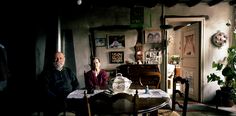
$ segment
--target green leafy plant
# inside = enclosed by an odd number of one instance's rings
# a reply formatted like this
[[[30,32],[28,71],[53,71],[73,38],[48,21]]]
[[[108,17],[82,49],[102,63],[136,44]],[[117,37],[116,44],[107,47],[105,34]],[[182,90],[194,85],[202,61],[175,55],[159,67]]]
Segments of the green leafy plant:
[[[222,62],[218,62],[213,61],[212,65],[213,66],[211,67],[216,69],[216,71],[221,71],[221,72],[224,77],[225,78],[220,78],[222,77],[214,73],[212,73],[207,76],[207,80],[208,82],[212,82],[217,81],[218,85],[222,86],[221,87],[221,91],[223,89],[229,88],[230,90],[230,98],[234,99],[235,103],[236,101],[236,46],[231,46],[233,47],[228,48],[227,53],[228,51],[228,56],[226,57],[226,63]],[[225,59],[223,60],[224,62],[225,60]]]
[[[215,74],[216,73],[212,73],[207,76],[207,81],[210,82],[217,81],[218,85],[222,86],[223,87],[231,87],[236,88],[236,46],[231,46],[233,47],[228,48],[227,53],[228,51],[227,63],[225,64],[222,62],[218,62],[218,63],[214,61],[213,60],[212,67],[213,68],[215,68],[217,72],[218,71],[222,71],[222,75],[226,78],[222,79],[220,76]]]

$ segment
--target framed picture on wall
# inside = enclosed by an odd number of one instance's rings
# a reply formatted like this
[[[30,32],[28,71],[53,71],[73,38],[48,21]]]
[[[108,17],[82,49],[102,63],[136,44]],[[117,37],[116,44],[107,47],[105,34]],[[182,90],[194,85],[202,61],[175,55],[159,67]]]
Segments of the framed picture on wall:
[[[195,46],[196,43],[194,31],[186,31],[188,32],[184,32],[183,36],[184,36],[183,40],[182,44],[183,42],[183,50],[182,48],[183,52],[182,50],[183,56],[184,57],[194,57],[196,52],[196,47],[195,49],[196,44]]]
[[[106,38],[95,38],[95,43],[96,47],[105,47],[106,45]]]
[[[109,53],[109,57],[110,63],[124,63],[124,51],[114,51]]]
[[[148,29],[150,30],[145,30],[145,43],[161,43],[162,42],[161,31],[156,29]]]
[[[115,35],[107,35],[108,44],[108,48],[125,48],[125,35],[121,34],[117,34]]]

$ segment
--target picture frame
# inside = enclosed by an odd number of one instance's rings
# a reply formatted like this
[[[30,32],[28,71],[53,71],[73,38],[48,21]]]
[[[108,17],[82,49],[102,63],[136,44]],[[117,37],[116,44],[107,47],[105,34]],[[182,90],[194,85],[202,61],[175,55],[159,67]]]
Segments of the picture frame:
[[[123,34],[108,34],[107,37],[107,42],[108,40],[107,44],[108,48],[116,48],[114,49],[121,48],[125,48],[125,35]]]
[[[153,44],[154,43],[158,43],[158,44],[162,43],[162,38],[161,31],[156,29],[152,29],[148,30],[145,30],[145,43],[149,43]]]
[[[95,46],[98,47],[105,47],[106,45],[106,38],[95,38]]]
[[[150,49],[146,51],[145,54],[145,64],[161,64],[162,57],[161,56],[160,54],[159,56],[159,52],[161,52],[155,49]]]
[[[110,63],[119,64],[120,63],[124,63],[124,51],[111,51],[113,52],[109,52],[109,55]]]
[[[195,57],[196,52],[196,48],[195,45],[196,47],[196,42],[195,35],[194,31],[186,31],[188,32],[184,32],[183,37],[184,35],[183,39],[183,43],[182,41],[183,45],[182,52],[183,53],[183,57]]]

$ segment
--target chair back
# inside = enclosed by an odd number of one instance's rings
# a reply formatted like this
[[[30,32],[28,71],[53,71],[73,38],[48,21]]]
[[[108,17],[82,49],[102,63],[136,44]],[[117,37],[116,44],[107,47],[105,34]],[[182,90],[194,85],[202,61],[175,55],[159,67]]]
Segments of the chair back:
[[[130,115],[135,116],[137,115],[136,106],[137,93],[134,95],[126,93],[118,93],[113,95],[105,93],[106,92],[103,92],[96,94],[90,97],[89,99],[89,103],[90,107],[88,107],[92,116],[95,115]]]
[[[92,116],[91,113],[90,105],[89,102],[86,91],[84,91],[84,95],[83,100],[84,108],[83,106],[84,110],[83,110],[85,114],[83,115],[88,116]]]
[[[188,101],[189,95],[189,82],[187,78],[183,78],[179,76],[175,77],[173,79],[173,87],[172,102],[172,109],[173,111],[176,110],[176,105],[177,103],[180,109],[181,107],[182,111],[183,109],[182,116],[186,116],[187,110]],[[183,91],[177,90],[176,85],[178,83],[182,84],[180,85],[185,85]],[[177,102],[177,100],[177,95],[178,93],[180,98]],[[178,101],[181,99],[183,99],[183,103],[180,102],[182,101]]]

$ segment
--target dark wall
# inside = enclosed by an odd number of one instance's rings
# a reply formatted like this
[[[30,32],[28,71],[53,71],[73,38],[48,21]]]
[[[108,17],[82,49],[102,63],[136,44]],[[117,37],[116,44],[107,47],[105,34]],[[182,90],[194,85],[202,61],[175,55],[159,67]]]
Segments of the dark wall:
[[[17,115],[22,115],[26,114],[25,116],[31,113],[36,108],[37,104],[37,91],[35,70],[36,65],[35,58],[36,60],[35,53],[35,47],[36,43],[35,42],[38,37],[38,32],[42,30],[46,30],[42,34],[46,35],[50,47],[46,48],[49,50],[49,55],[52,51],[55,52],[55,46],[54,41],[57,35],[56,31],[57,27],[57,14],[54,9],[54,11],[49,10],[49,8],[42,6],[34,6],[34,2],[31,6],[23,3],[14,3],[13,1],[10,3],[4,1],[1,5],[0,12],[1,16],[0,21],[1,28],[0,35],[0,41],[6,48],[8,60],[10,75],[7,79],[8,84],[6,92],[4,96],[0,98],[4,103],[1,102],[0,115],[4,114],[5,109],[12,109],[13,112],[8,112],[10,115],[15,113],[14,110],[21,110]]]
[[[17,104],[11,107],[12,108],[17,108],[22,102],[23,101],[26,103],[31,103],[26,101],[28,101],[27,95],[30,95],[30,93],[33,88],[35,76],[35,59],[34,44],[35,46],[34,37],[34,31],[32,31],[32,27],[27,24],[27,22],[21,21],[19,21],[23,24],[17,24],[14,22],[10,22],[6,21],[5,23],[11,24],[6,27],[4,32],[0,38],[3,42],[5,45],[7,53],[9,70],[10,71],[10,75],[7,80],[8,83],[7,88],[7,103],[10,104]]]
[[[70,68],[76,75],[76,70],[75,55],[74,46],[73,35],[72,30],[68,29],[64,29],[66,30],[62,30],[62,41],[63,39],[65,43],[64,45],[66,46],[61,46],[65,49],[61,52],[64,52],[66,58],[65,65],[65,66],[70,67]]]

